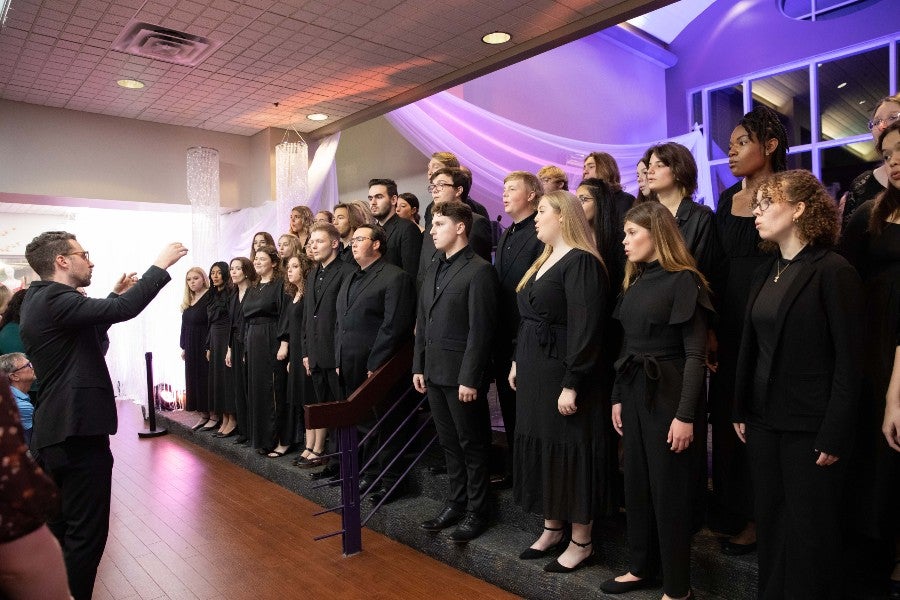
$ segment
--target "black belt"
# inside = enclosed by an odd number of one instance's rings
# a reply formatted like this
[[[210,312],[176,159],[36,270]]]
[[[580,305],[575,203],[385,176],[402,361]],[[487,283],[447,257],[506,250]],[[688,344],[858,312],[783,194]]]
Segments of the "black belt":
[[[543,320],[526,317],[523,316],[521,320],[535,323],[538,336],[538,342],[540,346],[545,352],[548,357],[558,359],[557,342],[557,329],[561,329],[564,334],[566,330],[566,324],[553,324]]]
[[[644,400],[648,410],[652,410],[652,400],[655,395],[661,375],[660,362],[683,359],[683,355],[679,354],[660,355],[644,354],[629,354],[616,362],[614,366],[617,374],[626,383],[631,383],[641,367],[645,377],[646,383],[644,387]]]

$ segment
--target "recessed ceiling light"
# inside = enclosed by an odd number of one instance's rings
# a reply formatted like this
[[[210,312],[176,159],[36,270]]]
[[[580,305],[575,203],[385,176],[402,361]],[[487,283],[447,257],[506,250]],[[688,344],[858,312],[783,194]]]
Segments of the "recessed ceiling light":
[[[837,89],[841,89],[845,87],[848,84],[845,82],[843,82],[837,85]]]
[[[482,37],[482,40],[484,43],[493,45],[502,44],[510,41],[511,37],[510,33],[496,31],[487,34]]]
[[[141,89],[145,87],[145,85],[143,82],[133,79],[121,79],[116,82],[121,87],[129,89]]]
[[[326,114],[320,113],[313,113],[315,114],[310,114],[305,117],[309,120],[316,121],[323,121],[328,119],[330,117]]]

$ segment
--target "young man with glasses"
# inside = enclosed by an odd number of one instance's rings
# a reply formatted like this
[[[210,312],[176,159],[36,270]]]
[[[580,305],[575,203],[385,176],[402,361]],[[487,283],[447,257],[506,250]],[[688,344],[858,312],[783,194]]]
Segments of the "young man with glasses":
[[[61,543],[72,594],[76,600],[91,599],[97,570],[108,536],[113,461],[108,436],[117,433],[117,417],[114,392],[100,340],[110,325],[135,317],[148,305],[170,278],[166,270],[186,254],[187,250],[180,242],[166,245],[152,266],[138,279],[135,273],[125,274],[116,282],[111,295],[103,299],[85,298],[76,288],[90,285],[93,266],[89,255],[70,232],[43,232],[26,246],[26,259],[41,279],[32,283],[26,295],[21,316],[21,336],[27,352],[42,383],[40,402],[35,410],[32,446],[37,461],[56,483],[61,493],[61,512],[48,526]]]

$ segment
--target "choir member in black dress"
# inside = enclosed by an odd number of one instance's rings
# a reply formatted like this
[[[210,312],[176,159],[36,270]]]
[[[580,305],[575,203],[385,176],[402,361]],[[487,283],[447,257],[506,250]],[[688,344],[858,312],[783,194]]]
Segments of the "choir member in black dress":
[[[884,437],[878,434],[884,422],[883,403],[890,379],[895,346],[895,333],[900,325],[900,122],[895,122],[880,134],[878,144],[884,158],[888,179],[888,188],[875,199],[867,201],[858,208],[845,228],[841,245],[842,252],[863,279],[866,325],[862,333],[864,340],[864,373],[859,414],[860,424],[848,479],[851,511],[855,528],[867,538],[861,546],[876,550],[864,562],[881,565],[888,558],[890,563],[896,561],[893,576],[896,587],[900,587],[900,535],[900,520],[897,515],[896,506],[900,491],[900,455],[891,450]],[[879,540],[891,555],[886,557],[871,540]]]
[[[276,247],[276,242],[270,233],[266,232],[257,232],[253,238],[249,255],[251,258],[251,262],[257,250],[263,246],[267,245]]]
[[[289,350],[287,386],[287,397],[279,424],[279,438],[282,446],[307,443],[304,448],[313,447],[308,444],[309,433],[304,426],[304,406],[310,403],[315,394],[311,377],[304,365],[305,350],[302,343],[304,310],[304,298],[308,291],[306,285],[307,276],[313,267],[313,262],[303,253],[287,257],[286,290],[291,297],[288,313],[288,336]],[[308,450],[303,451],[309,455]]]
[[[289,233],[295,235],[301,242],[301,247],[305,247],[309,237],[309,231],[313,224],[314,216],[310,208],[306,206],[296,206],[291,209],[289,220]]]
[[[510,387],[517,391],[517,416],[514,465],[514,499],[523,509],[544,515],[544,532],[519,558],[528,559],[544,558],[554,550],[564,550],[560,557],[544,566],[545,572],[568,573],[584,565],[593,554],[591,533],[596,496],[604,494],[603,482],[597,481],[594,463],[598,437],[604,434],[594,428],[593,411],[598,400],[597,365],[608,286],[606,273],[578,199],[569,192],[557,191],[541,196],[535,219],[536,236],[546,245],[542,253],[524,275],[517,288],[521,321],[509,378]],[[564,544],[564,524],[571,523],[571,543]]]
[[[585,213],[595,244],[608,271],[611,284],[610,290],[614,299],[621,289],[621,283],[624,275],[625,257],[621,243],[624,236],[622,228],[624,221],[616,217],[617,208],[615,204],[616,192],[601,178],[589,178],[580,182],[576,190],[576,194]],[[614,352],[618,350],[617,345]]]
[[[849,190],[842,199],[843,206],[842,213],[842,229],[846,228],[854,212],[864,203],[877,197],[888,187],[888,173],[885,165],[880,165],[874,169],[865,171],[853,180]],[[896,94],[881,99],[875,108],[868,124],[869,130],[872,135],[877,149],[879,138],[884,130],[900,118],[900,94]]]
[[[419,211],[420,205],[419,200],[414,194],[408,192],[399,194],[396,209],[397,215],[405,219],[412,221],[424,235],[424,226],[420,224],[421,218]]]
[[[583,167],[583,179],[599,178],[603,180],[610,189],[613,196],[613,201],[616,211],[616,220],[622,224],[626,212],[632,207],[636,198],[623,190],[621,186],[621,175],[616,161],[610,154],[603,152],[594,152],[587,155]]]
[[[213,263],[209,273],[210,289],[207,293],[209,300],[207,309],[209,325],[207,356],[209,363],[209,399],[212,412],[221,416],[221,423],[215,437],[231,437],[236,429],[234,390],[229,371],[225,361],[229,343],[231,329],[230,306],[234,289],[229,272],[229,265],[223,261]]]
[[[756,535],[753,519],[753,498],[745,447],[734,435],[731,420],[737,359],[750,284],[754,270],[767,260],[767,255],[759,247],[760,241],[751,207],[759,184],[771,174],[786,170],[787,137],[777,113],[765,105],[757,104],[751,112],[746,114],[732,132],[729,144],[729,166],[733,175],[743,179],[720,194],[715,220],[724,258],[723,279],[717,291],[720,295],[716,356],[718,368],[711,378],[710,393],[710,417],[712,425],[712,447],[713,511],[716,528],[737,534],[722,540],[722,551],[736,556],[755,550]]]
[[[498,487],[509,487],[512,483],[513,454],[515,445],[516,393],[508,384],[509,370],[514,359],[515,339],[519,329],[520,319],[516,289],[524,274],[543,251],[544,245],[537,237],[534,225],[538,201],[542,193],[539,180],[532,174],[524,171],[513,171],[504,178],[503,209],[513,222],[502,234],[498,243],[494,262],[500,284],[499,311],[499,321],[494,356],[494,370],[498,401],[502,412],[507,448],[504,473],[491,482]]]
[[[843,597],[842,580],[841,498],[855,430],[858,407],[862,317],[861,282],[855,270],[843,257],[827,249],[837,241],[839,223],[835,204],[821,184],[809,171],[794,170],[775,174],[760,185],[754,207],[757,229],[766,246],[774,246],[775,256],[754,272],[738,361],[734,414],[735,430],[747,446],[755,500],[760,598],[810,598],[835,599]]]
[[[690,597],[691,518],[697,498],[696,473],[699,465],[694,423],[702,406],[708,321],[713,313],[707,284],[687,249],[670,212],[658,202],[643,202],[626,214],[624,247],[628,257],[623,293],[613,314],[624,328],[624,342],[613,394],[612,422],[624,441],[625,499],[630,560],[627,574],[603,582],[601,590],[612,595],[657,585],[661,567],[665,600]]]
[[[199,412],[200,418],[192,430],[213,431],[221,425],[215,415],[211,414],[208,390],[208,380],[209,364],[206,357],[207,339],[209,328],[207,311],[209,301],[207,275],[201,267],[193,267],[186,273],[184,296],[181,306],[182,320],[180,339],[181,355],[185,365],[185,410]]]
[[[278,253],[281,262],[282,272],[286,272],[287,264],[287,259],[292,256],[298,255],[304,253],[304,247],[301,243],[300,239],[296,235],[289,233],[279,235],[278,244]]]
[[[244,342],[245,336],[245,328],[243,310],[243,302],[249,287],[255,283],[256,275],[252,261],[245,257],[236,257],[230,261],[230,276],[236,292],[232,295],[229,309],[230,319],[230,330],[229,345],[226,355],[226,364],[230,369],[230,379],[234,394],[235,404],[235,413],[238,436],[234,442],[243,444],[248,442],[250,429]]]
[[[249,417],[248,437],[252,447],[272,458],[283,456],[287,449],[287,445],[278,443],[276,416],[279,410],[283,410],[286,399],[286,360],[288,356],[287,327],[287,318],[290,299],[284,291],[284,282],[277,251],[274,246],[262,246],[254,256],[254,268],[258,276],[257,282],[247,290],[243,303],[243,314],[245,322],[245,343]]]
[[[648,165],[649,157],[643,158],[636,164],[636,179],[638,186],[638,193],[635,200],[635,204],[649,200],[651,192],[650,192],[647,179]]]

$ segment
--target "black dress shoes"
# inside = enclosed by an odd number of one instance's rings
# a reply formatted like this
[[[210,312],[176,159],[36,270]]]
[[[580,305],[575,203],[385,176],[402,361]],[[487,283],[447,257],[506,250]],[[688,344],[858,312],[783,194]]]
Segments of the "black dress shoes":
[[[563,566],[557,559],[545,565],[544,570],[545,572],[556,573],[570,573],[575,571],[582,567],[592,563],[595,555],[592,549],[590,554],[575,565],[571,567]],[[592,541],[590,540],[585,543],[580,543],[572,539],[571,543],[582,548],[586,548],[592,545]]]
[[[229,433],[225,434],[220,432],[215,434],[214,437],[221,438],[228,438],[237,435],[237,431],[236,429],[232,429]]]
[[[220,427],[221,421],[208,421],[206,425],[200,428],[199,431],[203,432],[207,432],[211,431],[216,430]]]
[[[465,511],[460,510],[450,506],[446,506],[436,518],[422,522],[419,527],[428,531],[436,532],[454,525],[460,522],[466,514]]]
[[[458,527],[449,535],[449,539],[456,543],[466,543],[480,536],[488,527],[488,523],[487,519],[473,512],[467,512],[464,519],[460,523]]]
[[[378,489],[371,492],[367,498],[373,504],[377,504],[382,503],[383,505],[392,503],[408,494],[405,484],[400,484],[388,495],[388,488],[384,486],[379,485]]]
[[[746,555],[755,551],[757,547],[757,543],[755,542],[748,544],[740,544],[732,542],[725,538],[721,543],[722,552],[727,555],[736,556]]]
[[[429,473],[432,475],[437,475],[446,474],[447,470],[445,465],[433,465],[428,468]]]
[[[200,430],[206,426],[209,422],[210,422],[208,418],[207,420],[198,422],[198,423],[191,427],[191,431],[196,431]]]
[[[364,478],[360,478],[358,482],[359,491],[360,495],[364,494],[372,485],[370,481]]]
[[[513,482],[511,476],[507,474],[497,474],[490,477],[490,488],[497,490],[504,489],[508,489],[512,487]]]
[[[234,444],[243,444],[248,441],[248,438],[241,434],[239,434],[237,438],[234,440]]]
[[[615,595],[622,594],[643,589],[648,589],[655,588],[660,586],[660,581],[653,578],[646,578],[633,581],[628,581],[620,582],[612,578],[601,583],[600,588],[604,593]]]

